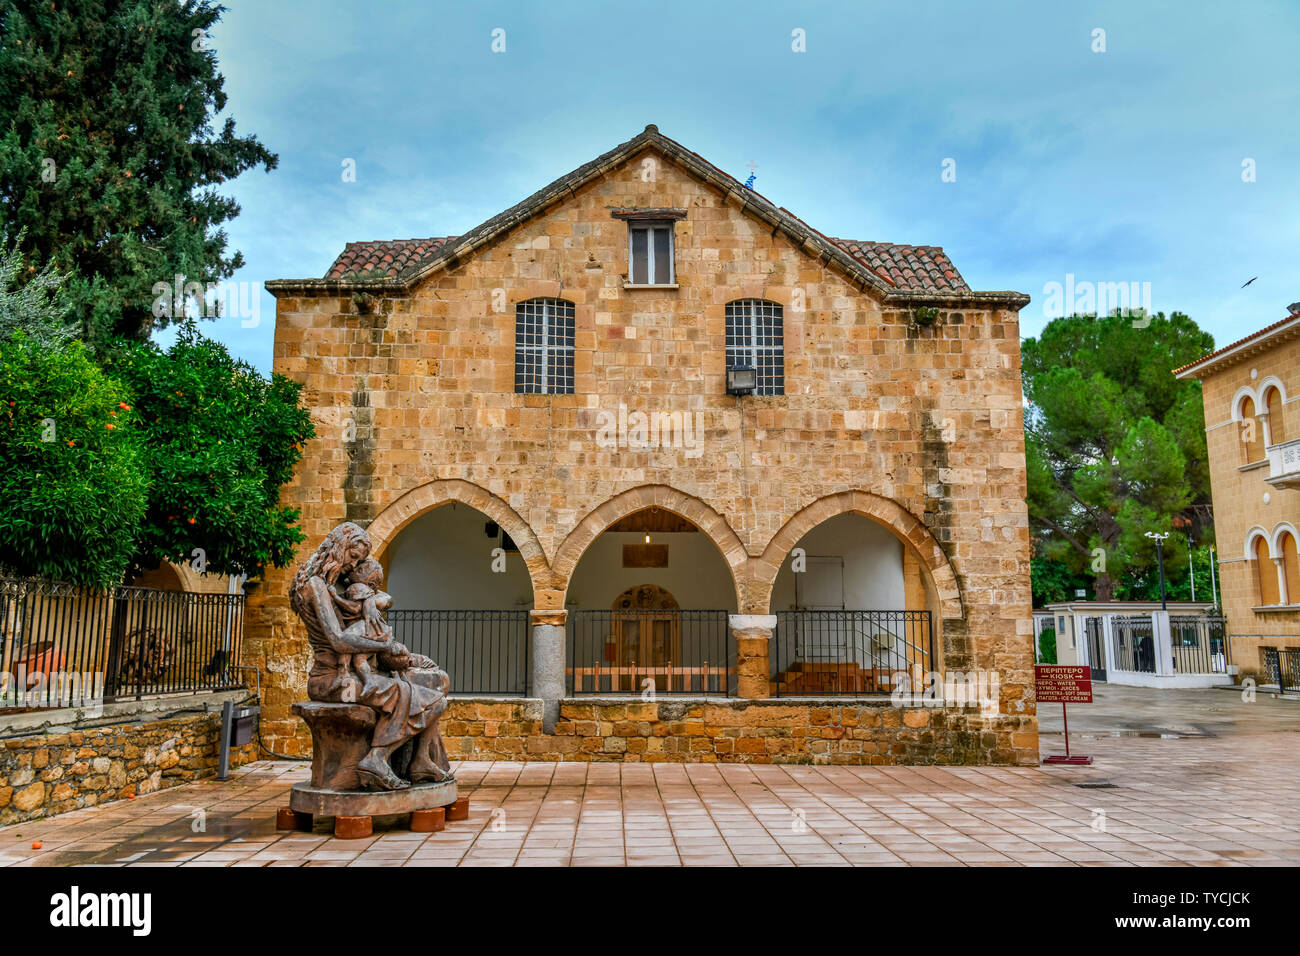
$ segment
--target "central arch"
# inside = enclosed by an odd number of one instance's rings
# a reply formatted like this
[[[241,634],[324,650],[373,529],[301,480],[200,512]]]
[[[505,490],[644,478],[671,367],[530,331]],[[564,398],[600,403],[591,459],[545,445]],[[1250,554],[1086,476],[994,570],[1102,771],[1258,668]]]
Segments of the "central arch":
[[[744,606],[743,584],[745,580],[748,556],[743,544],[722,515],[698,498],[665,485],[649,485],[627,490],[606,501],[585,516],[566,537],[558,549],[551,564],[554,586],[557,590],[566,591],[579,561],[590,545],[612,524],[639,511],[656,508],[673,513],[693,524],[713,542],[728,567],[739,608]]]

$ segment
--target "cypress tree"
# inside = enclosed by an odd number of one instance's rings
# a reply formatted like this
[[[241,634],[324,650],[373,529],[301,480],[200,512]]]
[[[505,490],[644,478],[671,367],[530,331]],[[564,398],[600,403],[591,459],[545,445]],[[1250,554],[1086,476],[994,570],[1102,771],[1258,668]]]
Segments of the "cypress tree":
[[[238,136],[231,117],[213,128],[227,101],[208,33],[226,8],[201,0],[0,0],[0,219],[10,235],[23,236],[21,250],[33,275],[50,266],[70,275],[65,291],[86,341],[98,346],[115,334],[142,341],[155,329],[183,317],[155,316],[153,287],[183,274],[186,282],[215,282],[229,277],[244,262],[241,253],[228,251],[224,223],[239,213],[238,203],[217,191],[220,185],[253,167],[275,168],[278,159],[253,136]]]

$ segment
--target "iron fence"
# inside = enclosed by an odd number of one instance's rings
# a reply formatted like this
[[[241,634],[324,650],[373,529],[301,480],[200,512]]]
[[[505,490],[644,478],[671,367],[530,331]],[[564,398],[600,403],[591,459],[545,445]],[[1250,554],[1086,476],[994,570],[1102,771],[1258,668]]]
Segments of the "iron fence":
[[[452,695],[528,696],[530,671],[529,656],[530,621],[527,610],[395,610],[388,611],[387,620],[393,631],[393,638],[417,653],[430,657],[450,676]]]
[[[1300,687],[1300,648],[1276,648],[1264,647],[1260,649],[1264,672],[1264,683],[1274,683],[1278,685],[1280,694],[1285,694],[1289,691],[1293,692]]]
[[[1226,674],[1231,663],[1231,654],[1226,633],[1226,618],[1218,616],[1186,615],[1170,615],[1170,628],[1173,665],[1175,672],[1181,674]]]
[[[1156,670],[1156,657],[1154,621],[1150,615],[1117,615],[1112,620],[1112,660],[1116,669],[1125,671],[1154,674]]]
[[[36,579],[0,578],[0,669],[7,691],[24,692],[28,698],[0,702],[1,707],[58,706],[62,695],[74,682],[83,698],[107,702],[165,694],[222,690],[244,686],[235,667],[239,659],[245,597],[241,595],[183,592],[121,586],[103,591]],[[49,697],[45,700],[30,696],[44,690]]]
[[[625,609],[574,611],[568,617],[567,689],[570,695],[644,693],[651,690],[657,695],[694,694],[736,696],[736,655],[726,610],[690,610]]]
[[[928,672],[938,670],[929,611],[842,610],[795,610],[778,612],[771,659],[772,677],[771,693],[775,696],[850,695],[890,693],[898,673]]]

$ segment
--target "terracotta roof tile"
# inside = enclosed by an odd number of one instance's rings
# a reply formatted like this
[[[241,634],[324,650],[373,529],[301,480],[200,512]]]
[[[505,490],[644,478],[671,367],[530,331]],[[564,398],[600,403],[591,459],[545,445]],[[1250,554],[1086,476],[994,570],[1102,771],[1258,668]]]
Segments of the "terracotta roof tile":
[[[940,247],[900,245],[889,243],[831,238],[833,242],[894,286],[902,289],[957,292],[969,291],[969,287]],[[416,269],[457,236],[417,239],[350,242],[327,271],[325,279],[337,279],[349,276],[384,276],[394,278]]]
[[[953,292],[968,292],[970,288],[941,247],[902,245],[880,242],[830,238],[833,242],[846,250],[859,262],[899,288],[917,290]]]
[[[1300,311],[1290,313],[1284,318],[1240,339],[1211,352],[1192,362],[1173,370],[1174,375],[1179,376],[1194,369],[1197,373],[1206,371],[1215,365],[1217,360],[1231,353],[1239,351],[1257,340],[1266,339],[1284,329],[1292,337],[1300,328],[1297,323],[1300,318]]]
[[[421,263],[435,254],[444,244],[458,237],[451,236],[420,239],[365,241],[348,243],[342,253],[338,256],[325,275],[325,279],[339,279],[349,275],[397,277],[409,270],[418,267]]]

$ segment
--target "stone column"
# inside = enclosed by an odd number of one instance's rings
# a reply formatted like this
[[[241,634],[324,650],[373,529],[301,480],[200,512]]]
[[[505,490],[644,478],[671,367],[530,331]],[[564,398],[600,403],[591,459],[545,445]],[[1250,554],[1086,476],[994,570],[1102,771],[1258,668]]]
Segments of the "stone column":
[[[729,615],[729,625],[735,640],[737,657],[738,697],[750,699],[767,699],[770,695],[770,668],[769,645],[775,630],[777,620],[775,615],[735,615]]]
[[[532,669],[531,696],[543,700],[543,733],[552,733],[559,715],[560,702],[566,694],[565,656],[566,652],[565,629],[567,610],[534,609],[530,612],[531,628],[531,663]]]

